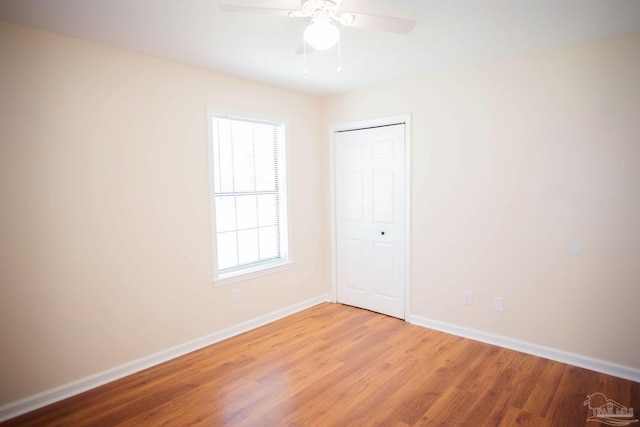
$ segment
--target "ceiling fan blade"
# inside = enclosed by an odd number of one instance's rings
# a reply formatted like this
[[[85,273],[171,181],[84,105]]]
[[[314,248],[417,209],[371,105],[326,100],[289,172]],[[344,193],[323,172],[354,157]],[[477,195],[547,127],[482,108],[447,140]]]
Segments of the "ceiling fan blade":
[[[348,27],[397,33],[402,34],[407,34],[412,31],[417,21],[410,19],[362,14],[354,13],[348,13],[340,16],[339,20],[341,24]]]
[[[268,14],[284,16],[292,16],[291,13],[295,15],[295,11],[285,10],[286,9],[268,8],[246,6],[224,5],[219,5],[218,9],[222,12],[253,13]]]

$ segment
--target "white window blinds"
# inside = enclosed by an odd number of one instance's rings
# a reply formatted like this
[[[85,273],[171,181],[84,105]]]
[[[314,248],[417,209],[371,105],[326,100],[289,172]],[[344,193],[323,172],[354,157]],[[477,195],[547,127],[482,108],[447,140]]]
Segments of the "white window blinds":
[[[284,189],[284,125],[279,123],[260,122],[246,119],[222,117],[213,117],[213,164],[215,219],[218,272],[232,271],[286,258],[286,193]]]

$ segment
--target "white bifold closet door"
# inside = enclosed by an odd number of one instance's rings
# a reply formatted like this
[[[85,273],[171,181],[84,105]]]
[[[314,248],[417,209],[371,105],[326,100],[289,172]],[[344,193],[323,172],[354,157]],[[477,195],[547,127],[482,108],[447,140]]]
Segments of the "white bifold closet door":
[[[337,298],[338,302],[363,308],[404,319],[405,313],[405,123],[391,125],[336,132],[334,138],[336,237],[336,262]]]

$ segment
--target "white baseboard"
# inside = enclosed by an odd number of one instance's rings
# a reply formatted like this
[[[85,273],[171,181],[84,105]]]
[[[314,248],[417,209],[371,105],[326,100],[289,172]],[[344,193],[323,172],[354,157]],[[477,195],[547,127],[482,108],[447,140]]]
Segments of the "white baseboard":
[[[37,394],[18,401],[7,404],[0,407],[0,422],[20,415],[113,381],[162,363],[251,330],[275,321],[324,302],[331,302],[331,295],[323,295],[256,318],[223,330],[133,361],[99,373]]]
[[[433,320],[410,314],[405,321],[413,324],[458,336],[537,356],[556,361],[637,382],[640,382],[640,369],[613,363],[581,355],[509,338],[453,324]]]

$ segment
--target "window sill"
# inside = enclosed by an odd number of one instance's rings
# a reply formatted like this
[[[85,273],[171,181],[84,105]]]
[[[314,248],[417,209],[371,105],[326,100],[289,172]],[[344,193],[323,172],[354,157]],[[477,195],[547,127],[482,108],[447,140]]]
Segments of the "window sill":
[[[216,276],[213,280],[213,286],[217,287],[239,282],[262,276],[271,274],[291,268],[293,263],[290,259],[286,261],[280,261],[269,264],[254,267]]]

